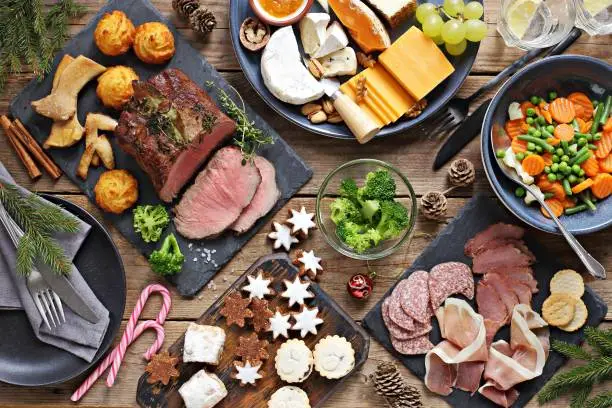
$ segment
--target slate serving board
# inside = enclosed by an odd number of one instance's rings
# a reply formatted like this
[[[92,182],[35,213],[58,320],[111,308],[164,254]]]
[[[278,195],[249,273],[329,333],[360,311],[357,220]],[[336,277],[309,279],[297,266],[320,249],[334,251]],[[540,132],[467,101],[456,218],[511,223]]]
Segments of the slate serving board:
[[[464,245],[470,238],[490,225],[499,222],[518,224],[517,220],[495,200],[482,195],[478,195],[467,203],[460,213],[447,226],[402,275],[398,281],[407,277],[416,270],[429,270],[437,264],[449,261],[459,261],[471,265],[471,259],[464,255]],[[363,323],[367,331],[402,362],[409,370],[422,380],[425,375],[424,355],[408,356],[397,353],[391,344],[389,334],[381,318],[381,302],[393,291],[394,284],[366,316]],[[535,254],[537,261],[533,266],[538,284],[539,292],[532,297],[532,308],[540,314],[543,302],[549,295],[549,283],[555,272],[565,268],[558,263],[556,257],[534,241],[527,230],[525,240],[531,251]],[[558,353],[551,351],[542,375],[532,380],[520,384],[515,388],[521,393],[513,408],[523,407],[543,386],[564,363],[566,359]],[[586,285],[583,300],[590,312],[586,325],[597,326],[604,318],[608,309],[604,301]],[[449,396],[443,397],[453,407],[496,407],[498,406],[476,392],[472,397],[467,391],[455,390]],[[567,333],[551,326],[550,331],[551,338],[577,344],[582,342],[584,338],[583,329],[573,333]],[[430,339],[435,345],[441,341],[438,323],[434,317]],[[509,339],[509,325],[497,332],[495,339]],[[475,300],[468,301],[476,311]],[[480,276],[474,275],[478,281]]]
[[[355,368],[346,376],[340,379],[332,380],[321,377],[315,370],[302,384],[285,384],[276,373],[274,360],[277,350],[286,339],[280,336],[274,341],[270,333],[259,333],[258,337],[269,341],[268,350],[270,357],[263,365],[264,377],[256,382],[256,386],[240,386],[238,381],[229,376],[235,371],[233,365],[235,349],[240,336],[252,334],[252,328],[247,324],[244,329],[234,325],[229,329],[219,311],[224,303],[225,297],[243,287],[247,276],[254,275],[261,269],[274,279],[272,286],[278,294],[273,297],[267,297],[270,307],[273,311],[278,307],[282,313],[299,311],[297,307],[289,308],[286,299],[279,295],[284,289],[283,279],[293,280],[298,271],[284,252],[265,256],[256,261],[241,277],[237,279],[219,299],[196,321],[200,324],[213,325],[223,328],[227,334],[223,355],[217,367],[199,363],[182,363],[184,336],[177,340],[169,349],[170,354],[180,358],[179,369],[180,377],[166,386],[152,385],[147,382],[148,374],[143,374],[138,382],[137,401],[141,407],[156,407],[179,408],[184,405],[178,390],[183,383],[199,370],[205,368],[209,372],[214,372],[225,384],[229,394],[215,407],[219,408],[240,407],[265,408],[270,397],[276,390],[285,385],[292,385],[300,387],[308,394],[311,408],[320,408],[338,387],[367,360],[370,341],[366,332],[327,294],[313,281],[308,289],[314,293],[315,297],[306,300],[306,305],[310,308],[317,306],[324,323],[317,327],[318,335],[308,334],[303,340],[312,351],[319,340],[329,335],[337,335],[347,338],[355,351]],[[290,337],[300,339],[298,331],[289,331]]]
[[[36,139],[42,143],[48,136],[52,122],[31,109],[30,102],[49,95],[56,67],[65,53],[74,56],[82,54],[108,67],[115,65],[126,65],[134,68],[142,80],[158,73],[167,68],[179,68],[216,100],[216,90],[206,87],[209,80],[224,90],[240,105],[236,93],[211,65],[183,38],[172,24],[160,14],[148,0],[110,0],[80,33],[75,36],[55,58],[53,71],[42,81],[32,80],[11,103],[10,108],[12,116],[20,119]],[[262,149],[259,154],[272,162],[276,169],[277,184],[282,194],[274,208],[247,232],[239,236],[227,232],[215,239],[189,241],[176,234],[181,248],[186,258],[182,273],[169,278],[183,296],[192,296],[202,288],[268,220],[277,211],[312,177],[312,170],[274,130],[247,105],[246,112],[259,128],[273,136],[275,143]],[[123,10],[136,26],[149,21],[161,21],[169,26],[175,37],[176,55],[165,65],[149,65],[140,61],[132,51],[117,57],[109,57],[102,54],[94,44],[93,33],[98,21],[103,14],[113,10]],[[86,182],[76,176],[77,165],[84,150],[84,141],[70,148],[49,150],[50,155],[72,181],[95,203],[93,189],[104,168],[91,168]],[[121,150],[111,135],[116,164],[116,168],[129,170],[139,181],[139,204],[156,204],[161,203],[147,175],[140,169],[135,161]],[[120,215],[104,214],[125,237],[147,257],[159,244],[143,242],[132,226],[132,214],[129,210]],[[119,112],[104,108],[94,92],[98,82],[93,80],[80,92],[78,106],[79,121],[84,124],[87,112],[102,112],[118,118]],[[215,252],[211,257],[215,262],[206,263],[196,248],[206,248]],[[164,235],[175,231],[171,222]]]

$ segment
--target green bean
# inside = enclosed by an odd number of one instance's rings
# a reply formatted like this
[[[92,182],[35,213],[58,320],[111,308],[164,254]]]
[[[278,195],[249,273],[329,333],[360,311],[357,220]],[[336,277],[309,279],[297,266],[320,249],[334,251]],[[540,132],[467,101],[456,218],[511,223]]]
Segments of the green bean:
[[[587,147],[591,150],[597,150],[597,146],[593,144],[588,144]]]
[[[573,192],[572,192],[569,180],[567,178],[562,181],[562,182],[565,193],[570,196],[573,195]]]
[[[589,159],[591,156],[591,152],[588,152],[582,155],[577,155],[574,159],[573,163],[571,163],[572,165],[574,164],[578,165]]]
[[[555,197],[555,193],[549,192],[545,193],[544,194],[544,198],[547,200],[552,198]]]
[[[580,138],[586,138],[591,134],[587,134],[579,132],[575,132],[575,137]]]
[[[543,128],[541,129],[541,133],[543,137],[543,138],[548,139],[548,138],[552,138],[553,136],[547,129]]]
[[[574,164],[573,161],[574,160],[579,156],[586,154],[589,150],[588,146],[584,146],[578,151],[572,160],[570,160],[569,164],[570,166]]]
[[[515,191],[515,196],[519,198],[523,198],[526,194],[526,190],[522,187],[517,187]]]
[[[591,135],[595,134],[600,124],[601,117],[603,116],[603,111],[605,107],[603,102],[600,102],[597,106],[595,115],[591,129]]]
[[[607,99],[606,100],[605,106],[599,122],[601,125],[605,125],[609,115],[610,115],[610,111],[612,107],[612,95],[608,95]]]
[[[518,140],[522,140],[533,143],[540,146],[548,152],[552,153],[553,151],[554,153],[555,148],[542,139],[527,135],[521,135],[517,137],[520,139]]]
[[[596,210],[596,206],[595,205],[591,200],[589,196],[589,194],[582,194],[580,197],[584,204],[586,204],[591,211],[595,211]]]
[[[580,204],[582,205],[578,205],[572,208],[566,208],[564,211],[566,216],[567,215],[572,215],[581,212],[586,211],[589,207],[588,208],[587,204]]]

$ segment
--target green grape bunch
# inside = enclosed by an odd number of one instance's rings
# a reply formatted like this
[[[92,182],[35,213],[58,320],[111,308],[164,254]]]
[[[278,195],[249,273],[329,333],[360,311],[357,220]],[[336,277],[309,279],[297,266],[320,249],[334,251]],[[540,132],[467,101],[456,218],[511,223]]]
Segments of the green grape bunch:
[[[484,9],[481,3],[477,1],[471,1],[466,4],[463,0],[444,0],[443,5],[439,6],[431,3],[424,3],[419,6],[416,11],[416,19],[422,25],[422,29],[425,35],[429,37],[439,46],[444,46],[447,52],[453,56],[459,56],[463,54],[467,48],[468,42],[480,42],[487,36],[487,25],[481,18],[484,13]]]

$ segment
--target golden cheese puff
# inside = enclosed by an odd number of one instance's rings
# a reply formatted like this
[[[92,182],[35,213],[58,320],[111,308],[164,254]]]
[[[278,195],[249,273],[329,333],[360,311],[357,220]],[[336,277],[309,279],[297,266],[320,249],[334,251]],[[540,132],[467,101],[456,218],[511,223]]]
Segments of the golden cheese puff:
[[[126,170],[112,170],[102,173],[94,188],[95,198],[96,202],[102,210],[116,214],[120,214],[134,205],[138,198],[138,184],[136,179]]]
[[[165,24],[158,22],[148,22],[137,27],[134,43],[134,51],[139,59],[146,63],[155,64],[161,64],[171,59],[175,52],[174,36]]]
[[[133,24],[126,14],[121,11],[115,10],[111,13],[106,13],[99,21],[94,32],[94,39],[96,44],[102,53],[109,56],[117,56],[125,53],[133,46],[136,29]]]
[[[98,85],[96,91],[104,106],[111,107],[118,110],[122,109],[124,105],[128,102],[134,93],[132,81],[140,79],[133,69],[125,66],[114,66],[106,70],[103,74],[98,77]]]

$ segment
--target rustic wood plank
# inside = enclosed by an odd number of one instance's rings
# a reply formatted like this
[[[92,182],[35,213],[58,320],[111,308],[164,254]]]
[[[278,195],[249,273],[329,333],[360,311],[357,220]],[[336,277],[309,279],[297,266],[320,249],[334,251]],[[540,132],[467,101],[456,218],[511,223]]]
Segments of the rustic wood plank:
[[[108,389],[104,383],[104,377],[99,380],[77,406],[84,408],[113,407],[134,407],[137,383],[144,370],[145,362],[142,356],[154,339],[154,334],[149,331],[144,333],[128,351],[120,372],[112,389]],[[324,407],[344,407],[361,408],[386,407],[384,400],[375,394],[367,378],[375,369],[377,364],[382,361],[395,361],[393,356],[375,341],[372,341],[368,360],[360,370],[348,379],[344,385],[330,398]],[[55,387],[25,388],[16,387],[0,383],[0,406],[14,406],[38,408],[45,407],[75,407],[69,400],[70,396],[83,379],[81,378]],[[422,401],[427,408],[444,408],[448,406],[445,402],[427,390],[423,384],[401,365],[400,369],[407,382],[417,387],[422,393]],[[166,336],[164,344],[166,348],[179,338],[187,328],[188,322],[169,321],[165,324]],[[569,406],[569,399],[565,397],[546,404],[547,408],[564,408]],[[610,391],[606,384],[595,387],[594,392]],[[535,408],[539,406],[533,399],[526,407]],[[612,323],[605,323],[600,327],[612,329]],[[580,364],[572,361],[566,367],[573,367]]]

